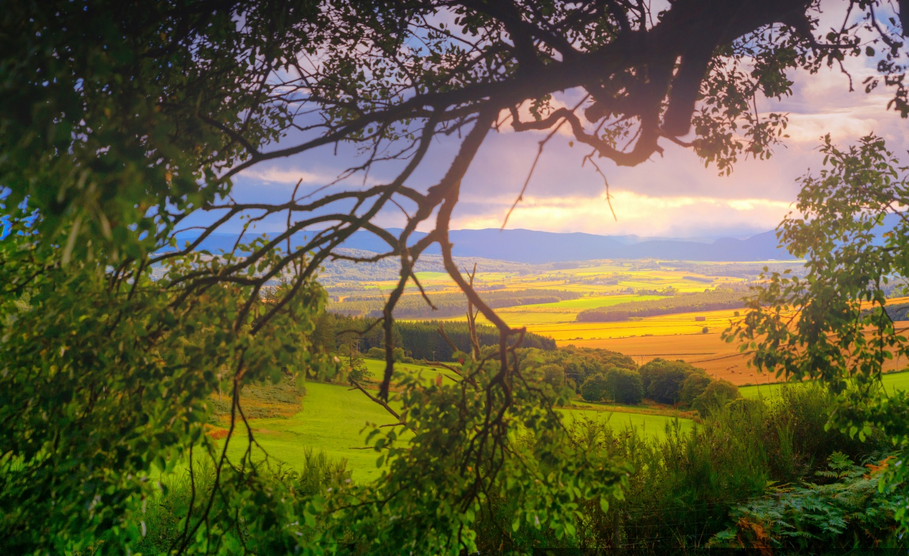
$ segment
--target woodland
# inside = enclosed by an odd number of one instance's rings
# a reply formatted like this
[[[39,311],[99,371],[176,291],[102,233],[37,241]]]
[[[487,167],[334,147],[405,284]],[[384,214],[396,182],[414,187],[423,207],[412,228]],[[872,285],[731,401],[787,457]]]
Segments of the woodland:
[[[725,176],[747,157],[770,163],[786,142],[787,114],[757,111],[758,103],[791,96],[794,84],[822,72],[839,73],[846,90],[887,92],[891,118],[909,116],[904,35],[909,35],[909,4],[903,0],[595,0],[561,1],[387,0],[10,0],[0,12],[0,549],[7,554],[526,554],[545,549],[681,552],[714,546],[834,552],[904,545],[909,395],[880,387],[884,362],[909,355],[907,340],[886,312],[888,284],[909,275],[907,166],[874,134],[846,146],[822,139],[823,166],[798,178],[801,191],[794,211],[777,228],[781,244],[807,264],[800,275],[768,270],[725,336],[749,352],[755,367],[782,379],[807,382],[773,403],[740,399],[718,381],[704,382],[688,369],[652,371],[613,363],[588,377],[568,368],[612,355],[527,348],[534,339],[496,314],[492,295],[475,286],[476,270],[456,263],[449,236],[467,172],[491,135],[536,133],[540,147],[515,191],[515,207],[531,185],[536,162],[552,141],[571,141],[578,160],[609,188],[610,170],[655,160],[671,145]],[[248,411],[255,387],[328,374],[345,355],[318,327],[329,299],[318,270],[331,261],[396,264],[395,285],[355,332],[382,331],[382,371],[368,388],[361,373],[346,381],[392,421],[367,428],[361,440],[383,472],[373,481],[353,482],[342,464],[311,453],[301,471],[273,463]],[[416,264],[429,247],[440,249],[442,267],[466,299],[464,327],[445,362],[448,379],[429,382],[400,370],[408,335],[424,334],[394,321],[395,307],[411,303],[409,287],[431,308],[435,297],[421,287]],[[566,423],[561,412],[592,377],[590,399],[615,402],[641,380],[642,395],[703,406],[705,418],[693,431],[667,430],[660,442],[586,420]],[[282,203],[235,197],[243,172],[296,156],[331,156],[338,148],[357,153],[355,164],[314,188],[299,182]],[[236,221],[246,230],[229,250],[214,255],[196,249],[208,237]],[[372,234],[387,247],[375,255],[342,250],[344,241],[358,231]],[[259,237],[252,228],[267,217],[287,221],[283,232]],[[860,83],[847,71],[852,58],[875,69]],[[899,219],[881,242],[874,232],[894,213]],[[403,219],[393,233],[380,222],[391,210]],[[442,139],[455,147],[445,156],[434,149]],[[218,415],[225,434],[207,434]]]

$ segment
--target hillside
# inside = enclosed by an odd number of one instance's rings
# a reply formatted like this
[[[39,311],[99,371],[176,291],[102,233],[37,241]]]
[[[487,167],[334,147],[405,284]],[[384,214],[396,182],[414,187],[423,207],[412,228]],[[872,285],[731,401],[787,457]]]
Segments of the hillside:
[[[684,239],[647,239],[631,243],[627,236],[605,236],[582,233],[556,233],[518,229],[511,230],[484,229],[480,230],[456,230],[449,232],[455,256],[534,264],[602,259],[645,259],[711,261],[791,260],[795,258],[779,247],[775,232],[769,231],[744,239],[722,238],[711,241]],[[369,232],[358,231],[343,243],[343,247],[376,253],[388,251],[388,244]],[[214,252],[231,249],[237,240],[233,234],[213,234],[202,243],[201,248]],[[303,232],[293,238],[292,244],[301,245],[306,237]],[[426,250],[425,255],[440,255],[438,245]],[[426,234],[416,232],[412,236],[414,242]],[[181,240],[189,240],[194,236],[186,235]],[[401,230],[389,229],[393,234]]]

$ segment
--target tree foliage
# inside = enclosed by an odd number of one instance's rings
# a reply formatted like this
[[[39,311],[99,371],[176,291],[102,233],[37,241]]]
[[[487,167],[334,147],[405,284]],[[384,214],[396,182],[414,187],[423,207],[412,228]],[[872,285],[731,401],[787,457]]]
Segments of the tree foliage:
[[[656,358],[642,366],[639,371],[641,376],[646,397],[663,404],[676,404],[684,401],[683,394],[687,383],[689,391],[695,387],[689,380],[693,376],[700,376],[705,374],[703,370],[695,367],[689,363],[679,360],[671,361],[660,358]]]
[[[609,394],[608,383],[605,373],[597,373],[588,377],[579,388],[579,393],[584,400],[598,402],[606,400]]]
[[[471,348],[471,335],[467,323],[459,322],[425,321],[409,322],[396,321],[392,331],[395,348],[415,359],[423,359],[429,361],[453,361],[457,352],[467,353]],[[379,350],[384,354],[385,344],[385,331],[375,325],[376,320],[325,313],[318,320],[315,332],[320,341],[314,343],[316,349],[325,353],[331,353],[352,342],[357,343],[361,352]],[[521,344],[523,348],[544,351],[556,350],[555,340],[529,332],[524,335]],[[473,329],[480,347],[498,345],[499,335],[495,328],[487,325],[478,325]],[[439,331],[444,331],[444,337]]]
[[[806,259],[807,274],[802,278],[779,272],[768,273],[766,284],[754,291],[746,317],[727,333],[727,340],[743,340],[742,350],[753,350],[753,363],[760,370],[793,380],[819,379],[837,394],[837,405],[831,416],[831,425],[864,439],[874,426],[881,429],[900,447],[909,439],[909,430],[902,416],[909,405],[909,397],[903,392],[885,392],[880,381],[883,365],[896,357],[905,357],[909,351],[906,338],[890,317],[885,289],[889,281],[905,278],[909,273],[905,247],[909,241],[909,228],[903,208],[909,199],[909,173],[878,136],[868,136],[846,148],[837,147],[827,136],[821,148],[825,166],[817,173],[803,175],[797,207],[779,226],[778,235],[791,252]],[[895,470],[893,482],[903,481],[902,469]],[[908,517],[900,510],[897,516],[904,520]]]
[[[741,397],[739,390],[734,384],[724,380],[712,380],[706,386],[703,391],[692,400],[691,407],[699,412],[703,418],[704,417],[715,411],[719,410],[729,402]]]
[[[644,397],[644,392],[642,380],[638,372],[614,367],[608,370],[606,375],[612,399],[617,403],[624,404],[640,404]]]
[[[240,509],[233,500],[226,509],[214,492],[220,484],[227,493],[238,488],[236,470],[225,458],[228,441],[219,446],[205,435],[205,427],[214,409],[212,397],[225,367],[231,379],[231,431],[250,433],[239,394],[242,385],[261,380],[282,380],[284,367],[300,369],[315,363],[307,352],[314,316],[325,306],[326,294],[317,284],[307,283],[279,315],[263,320],[274,301],[261,298],[244,312],[244,298],[241,286],[216,285],[188,302],[185,288],[170,286],[187,274],[221,264],[198,255],[170,261],[165,281],[154,282],[140,274],[131,282],[117,281],[103,268],[77,260],[63,266],[59,248],[41,243],[24,220],[13,218],[11,235],[0,243],[0,271],[3,356],[0,419],[4,424],[0,442],[0,494],[2,545],[12,552],[87,550],[101,542],[121,543],[136,539],[144,528],[141,508],[158,494],[154,474],[169,473],[195,457],[214,468],[216,489],[209,493],[199,493],[176,546],[191,544],[202,522],[191,517],[207,507],[212,516]],[[251,476],[248,497],[264,496],[263,487]],[[268,513],[249,518],[252,525],[275,514]],[[248,452],[237,465],[244,467],[252,453]]]

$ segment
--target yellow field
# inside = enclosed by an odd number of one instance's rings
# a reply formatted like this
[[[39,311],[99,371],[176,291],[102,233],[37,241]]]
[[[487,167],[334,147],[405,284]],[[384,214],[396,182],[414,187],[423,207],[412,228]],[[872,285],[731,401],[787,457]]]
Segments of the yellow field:
[[[553,319],[561,313],[521,312],[521,307],[498,311],[511,326],[527,326],[529,331],[554,338],[559,346],[571,345],[612,350],[631,356],[639,365],[658,357],[684,360],[706,370],[710,375],[727,380],[737,385],[766,383],[781,380],[775,376],[758,373],[747,365],[750,355],[738,352],[738,344],[725,342],[720,334],[737,319],[733,310],[678,314],[643,318],[639,320],[608,323],[559,322]],[[895,359],[887,362],[884,367],[885,372],[903,370],[909,361]],[[908,302],[909,298],[891,300],[895,303]],[[898,327],[909,327],[909,322],[898,323]],[[704,317],[705,321],[695,321],[695,317]],[[707,334],[701,332],[705,326],[709,329]]]
[[[613,295],[631,288],[640,289],[662,289],[670,286],[682,292],[695,292],[719,286],[744,282],[741,278],[722,276],[711,276],[667,268],[636,270],[641,264],[618,263],[557,270],[546,270],[524,275],[514,272],[485,272],[479,266],[475,281],[479,288],[504,285],[511,290],[518,290],[542,288],[581,292],[591,295]],[[416,276],[424,287],[440,288],[444,291],[456,291],[456,287],[447,274],[440,272],[417,272]],[[388,291],[395,287],[395,281],[377,281],[363,284],[368,288]],[[606,280],[618,278],[618,284],[606,284]],[[701,280],[685,279],[690,276]]]
[[[630,321],[603,323],[576,322],[575,318],[582,310],[630,301],[650,299],[658,296],[625,293],[629,288],[655,290],[671,287],[683,292],[698,291],[744,281],[737,277],[707,276],[670,268],[646,269],[647,263],[616,263],[572,269],[552,270],[522,276],[515,273],[478,274],[478,284],[487,286],[503,284],[512,290],[543,288],[584,292],[586,296],[575,300],[498,309],[497,313],[512,327],[526,326],[529,331],[552,338],[561,346],[571,345],[613,350],[631,356],[641,365],[657,357],[686,360],[704,369],[711,375],[738,384],[761,384],[778,381],[778,377],[758,373],[746,365],[750,354],[739,353],[737,345],[722,340],[721,333],[737,319],[735,310],[695,312],[643,318]],[[420,273],[421,283],[454,289],[453,283],[444,273]],[[906,366],[907,361],[891,360],[885,367],[886,371],[899,370]],[[908,302],[909,298],[893,299],[891,303]],[[712,263],[718,268],[727,263]],[[385,284],[376,282],[376,286],[383,288]],[[449,320],[465,320],[461,317]]]
[[[578,341],[611,339],[635,336],[664,336],[701,334],[705,325],[710,332],[718,332],[727,328],[736,318],[733,309],[709,312],[683,313],[663,316],[647,317],[632,321],[598,323],[578,322],[566,322],[554,324],[541,324],[529,327],[533,332],[552,337],[558,342],[572,342],[579,346]],[[695,317],[704,317],[704,321],[696,321]]]

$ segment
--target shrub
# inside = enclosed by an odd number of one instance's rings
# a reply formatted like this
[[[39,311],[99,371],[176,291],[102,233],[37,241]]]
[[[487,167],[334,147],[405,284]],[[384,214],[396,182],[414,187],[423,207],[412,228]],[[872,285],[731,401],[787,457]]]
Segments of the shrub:
[[[395,362],[413,363],[413,359],[407,356],[403,348],[399,347],[393,349],[393,358]],[[369,358],[383,360],[385,359],[385,348],[374,346],[368,349],[365,356]]]
[[[894,521],[874,488],[835,487],[819,502],[836,507],[829,511],[820,505],[800,509],[799,503],[815,504],[820,499],[807,491],[817,491],[818,485],[801,486],[806,481],[829,483],[829,472],[823,470],[825,481],[814,479],[832,452],[841,451],[854,461],[862,461],[872,454],[876,464],[887,454],[876,455],[889,447],[883,434],[876,430],[865,443],[840,432],[824,429],[831,407],[831,396],[820,388],[798,385],[783,389],[782,394],[766,401],[737,398],[712,413],[690,432],[683,432],[678,423],[667,426],[665,437],[654,438],[635,428],[622,428],[603,419],[577,419],[567,424],[577,442],[587,451],[599,451],[631,465],[623,500],[613,500],[605,511],[595,499],[581,505],[576,525],[578,544],[573,546],[545,529],[523,525],[503,541],[512,554],[522,547],[549,546],[565,549],[565,553],[584,553],[583,547],[597,547],[602,553],[655,554],[699,554],[712,537],[712,545],[736,547],[737,534],[749,532],[739,528],[738,516],[751,514],[769,518],[762,523],[770,537],[772,548],[791,548],[802,534],[818,554],[847,553],[849,546],[891,546]],[[477,541],[482,553],[502,553],[503,534],[512,524],[516,506],[501,492],[481,512]],[[828,536],[837,550],[828,550],[808,536],[825,534],[825,530],[843,529],[840,522],[824,521],[828,515],[837,520],[842,514],[848,521],[843,532]],[[791,490],[795,495],[781,506],[778,499]],[[787,485],[774,492],[773,483]],[[839,496],[858,496],[844,501]],[[873,511],[863,516],[863,507]]]
[[[906,545],[900,540],[895,514],[904,502],[896,489],[879,489],[880,473],[855,464],[844,454],[835,451],[828,459],[828,470],[817,472],[817,476],[827,482],[833,478],[833,484],[814,484],[776,489],[766,496],[752,500],[746,505],[736,508],[731,515],[735,525],[715,535],[708,545],[712,547],[747,548],[766,546],[769,542],[777,548],[794,552],[833,553],[864,553],[860,547],[873,547],[875,554],[885,547],[894,548]]]
[[[160,491],[156,497],[149,498],[142,515],[147,531],[132,548],[144,554],[165,554],[170,552],[183,529],[185,517],[189,510],[190,502],[195,498],[195,511],[198,512],[199,497],[209,492],[215,479],[215,466],[207,459],[199,458],[196,476],[191,480],[188,471],[163,474],[159,481]],[[337,488],[348,483],[351,476],[346,460],[333,460],[323,452],[308,447],[303,449],[302,459],[297,462],[297,469],[280,466],[269,469],[263,468],[257,479],[264,484],[281,484],[292,489],[298,496],[311,496],[324,493],[327,488]],[[242,535],[254,545],[268,538],[268,533],[260,530],[243,530]],[[274,545],[266,545],[273,549]]]
[[[695,398],[691,406],[700,413],[702,417],[706,417],[710,413],[722,407],[728,402],[742,396],[737,387],[729,382],[724,380],[715,380],[710,382],[701,394]]]

